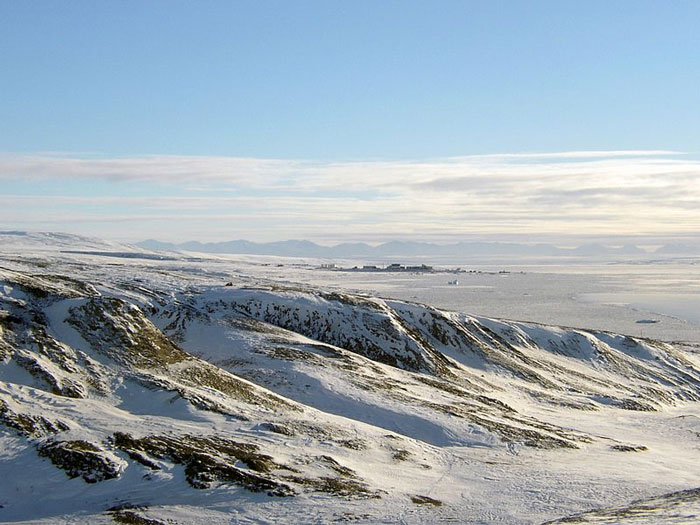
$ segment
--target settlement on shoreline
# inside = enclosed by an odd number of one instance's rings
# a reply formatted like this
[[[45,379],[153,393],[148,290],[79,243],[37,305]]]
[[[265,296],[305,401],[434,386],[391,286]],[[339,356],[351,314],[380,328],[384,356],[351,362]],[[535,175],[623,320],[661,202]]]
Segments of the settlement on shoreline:
[[[424,264],[418,265],[406,265],[398,263],[393,263],[386,266],[368,265],[349,267],[340,267],[333,263],[327,263],[321,265],[319,269],[325,270],[345,272],[359,272],[382,273],[445,273],[458,274],[463,273],[480,274],[484,273],[495,274],[506,274],[511,272],[505,270],[489,272],[485,272],[480,270],[467,270],[459,267],[455,268],[438,268]]]

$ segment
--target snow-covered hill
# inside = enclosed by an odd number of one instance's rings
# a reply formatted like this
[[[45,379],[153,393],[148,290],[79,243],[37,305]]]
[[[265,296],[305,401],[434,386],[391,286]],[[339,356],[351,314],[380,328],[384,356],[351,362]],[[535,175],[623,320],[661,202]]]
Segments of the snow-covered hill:
[[[132,245],[120,243],[94,238],[65,233],[45,232],[7,231],[0,231],[0,252],[6,253],[11,252],[49,251],[58,251],[62,250],[75,251],[97,250],[102,251],[141,252],[146,251]]]
[[[696,349],[614,334],[498,320],[434,309],[430,306],[264,280],[207,261],[116,258],[65,250],[59,254],[15,254],[0,261],[0,476],[0,521],[174,522],[325,523],[334,521],[424,523],[444,521],[533,523],[573,515],[599,520],[614,511],[582,514],[600,508],[629,508],[631,501],[657,497],[659,514],[649,513],[648,519],[697,516],[700,479],[700,362]],[[663,512],[678,502],[677,491],[682,492],[682,512]]]

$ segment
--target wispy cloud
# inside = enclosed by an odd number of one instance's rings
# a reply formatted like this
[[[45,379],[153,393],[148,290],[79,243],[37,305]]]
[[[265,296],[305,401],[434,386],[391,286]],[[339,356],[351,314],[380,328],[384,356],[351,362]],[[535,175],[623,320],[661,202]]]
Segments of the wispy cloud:
[[[405,237],[450,239],[470,234],[677,234],[700,231],[700,162],[680,153],[668,151],[585,152],[535,153],[470,156],[444,159],[347,162],[216,157],[156,156],[105,159],[56,154],[0,155],[0,178],[6,182],[0,193],[0,225],[10,228],[85,229],[90,225],[92,234],[137,238],[151,236],[175,240],[194,237],[206,239],[242,237],[267,240],[294,237],[349,239]],[[70,194],[51,192],[58,182],[73,184]],[[123,223],[139,224],[138,231],[123,232]],[[99,190],[86,183],[100,181]]]

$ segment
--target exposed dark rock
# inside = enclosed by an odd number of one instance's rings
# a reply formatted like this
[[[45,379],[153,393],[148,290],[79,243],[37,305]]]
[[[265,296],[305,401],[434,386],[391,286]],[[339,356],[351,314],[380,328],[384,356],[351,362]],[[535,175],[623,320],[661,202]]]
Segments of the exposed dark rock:
[[[415,495],[411,496],[411,500],[414,504],[423,505],[442,506],[443,504],[442,502],[436,499],[427,496],[421,495]]]
[[[143,454],[185,465],[187,481],[195,488],[207,488],[216,482],[235,483],[255,492],[264,492],[276,496],[292,496],[295,492],[287,485],[259,474],[286,468],[276,463],[271,456],[260,454],[256,445],[236,442],[214,437],[209,438],[193,436],[148,436],[137,439],[128,434],[118,432],[114,434],[113,440],[116,447],[130,454],[139,454],[142,464],[151,463]],[[237,461],[245,464],[247,469],[236,466]]]
[[[6,402],[0,399],[0,423],[16,430],[28,437],[42,437],[55,434],[69,429],[68,425],[59,420],[52,421],[43,416],[39,416],[17,413],[10,409]]]
[[[617,451],[624,452],[638,452],[647,451],[648,447],[641,445],[633,445],[617,444],[610,447],[610,448]]]
[[[118,477],[121,473],[120,466],[107,456],[101,448],[91,443],[80,440],[74,441],[52,441],[38,446],[39,455],[48,458],[57,467],[65,471],[70,478],[81,477],[88,483],[94,483]]]

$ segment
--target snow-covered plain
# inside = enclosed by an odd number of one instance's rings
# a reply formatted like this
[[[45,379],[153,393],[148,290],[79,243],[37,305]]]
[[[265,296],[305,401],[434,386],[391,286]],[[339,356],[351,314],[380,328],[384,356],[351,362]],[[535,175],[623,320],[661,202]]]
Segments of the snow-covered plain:
[[[626,306],[577,301],[578,293],[602,293],[612,280],[565,272],[483,273],[460,277],[462,288],[446,287],[447,275],[371,275],[321,271],[317,261],[262,257],[157,254],[76,237],[11,234],[0,239],[0,521],[48,523],[343,523],[537,523],[569,517],[584,522],[696,522],[700,516],[700,361],[696,324],[680,317],[661,316],[657,324],[642,327],[634,322],[644,314]],[[553,321],[576,329],[532,323]]]

